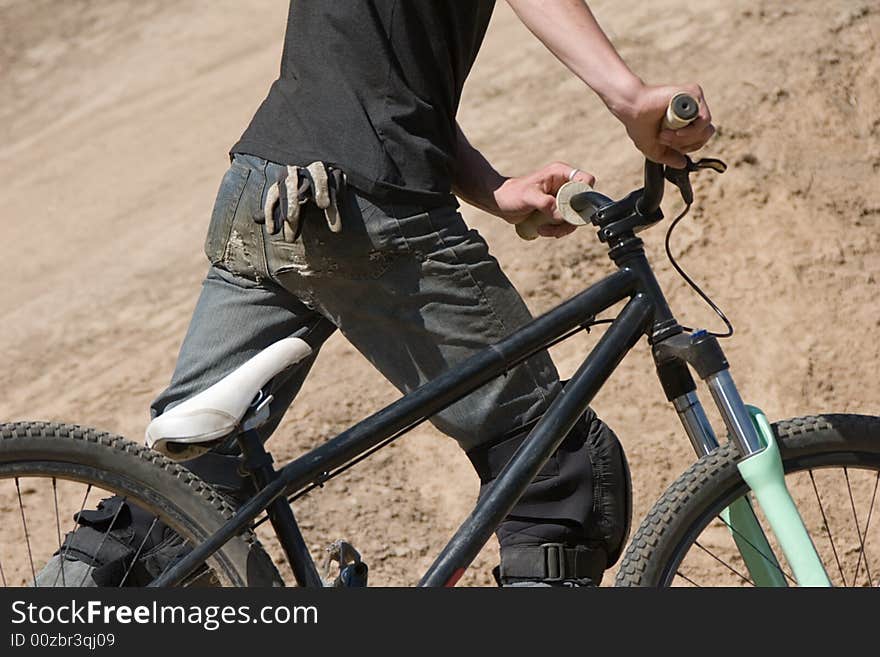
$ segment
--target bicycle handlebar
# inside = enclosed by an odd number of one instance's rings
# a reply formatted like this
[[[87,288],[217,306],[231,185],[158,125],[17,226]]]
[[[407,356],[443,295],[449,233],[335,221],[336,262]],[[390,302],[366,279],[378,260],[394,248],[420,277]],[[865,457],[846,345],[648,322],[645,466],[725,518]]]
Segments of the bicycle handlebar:
[[[593,207],[593,203],[599,195],[591,190],[589,186],[576,181],[567,183],[561,187],[557,193],[557,207],[567,222],[577,226],[589,223],[589,215],[598,208]],[[644,215],[650,214],[658,209],[663,198],[665,185],[664,166],[646,159],[644,178],[645,182],[642,195],[637,204],[637,210]],[[696,99],[686,93],[677,93],[670,101],[662,125],[663,129],[677,130],[687,126],[695,120],[699,113],[699,105]],[[524,240],[532,240],[538,237],[538,226],[551,222],[551,219],[536,211],[524,221],[516,225],[517,234]]]

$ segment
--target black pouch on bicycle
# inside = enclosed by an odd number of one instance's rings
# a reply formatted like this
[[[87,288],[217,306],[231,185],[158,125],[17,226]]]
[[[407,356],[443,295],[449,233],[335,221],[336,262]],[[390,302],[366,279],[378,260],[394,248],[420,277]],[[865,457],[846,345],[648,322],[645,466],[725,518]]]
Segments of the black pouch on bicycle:
[[[632,494],[631,475],[627,459],[620,441],[611,429],[589,411],[593,419],[587,430],[588,452],[592,467],[592,478],[593,500],[591,516],[586,528],[587,538],[592,541],[599,541],[606,550],[608,561],[607,568],[615,564],[620,557],[627,541],[631,527],[632,515]]]
[[[120,497],[115,496],[101,501],[96,509],[82,511],[73,516],[78,526],[67,535],[58,553],[65,558],[84,562],[94,567],[92,577],[98,586],[145,586],[166,569],[168,565],[185,555],[190,550],[178,535],[153,515],[135,505],[130,504]]]

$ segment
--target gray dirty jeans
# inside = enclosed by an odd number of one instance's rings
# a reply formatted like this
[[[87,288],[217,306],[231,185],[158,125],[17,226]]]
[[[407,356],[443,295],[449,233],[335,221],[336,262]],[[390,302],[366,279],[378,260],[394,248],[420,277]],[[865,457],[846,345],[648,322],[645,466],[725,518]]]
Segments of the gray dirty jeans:
[[[156,398],[151,407],[153,417],[211,385],[275,341],[296,333],[317,346],[337,328],[401,393],[410,392],[531,320],[530,312],[477,231],[468,228],[454,206],[431,209],[381,202],[350,190],[342,206],[342,233],[331,233],[323,215],[312,203],[304,206],[302,237],[292,244],[252,220],[262,209],[268,187],[285,175],[285,167],[254,156],[236,154],[220,185],[204,248],[211,263],[169,386]],[[465,451],[508,433],[540,415],[560,388],[557,372],[547,352],[541,352],[430,419],[441,432],[453,437]],[[239,485],[234,438],[222,447],[187,463],[198,475],[230,491]],[[290,369],[274,386],[271,420],[260,431],[268,438],[299,391],[315,357]]]

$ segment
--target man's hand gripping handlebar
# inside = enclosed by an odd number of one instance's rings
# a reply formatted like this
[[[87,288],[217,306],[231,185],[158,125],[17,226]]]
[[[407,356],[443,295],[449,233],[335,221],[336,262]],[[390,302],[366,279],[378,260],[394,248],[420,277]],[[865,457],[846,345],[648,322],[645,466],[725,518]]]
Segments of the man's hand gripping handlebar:
[[[591,224],[591,217],[597,208],[596,199],[602,195],[596,194],[588,184],[578,181],[571,181],[562,185],[557,192],[556,199],[557,207],[565,222],[575,226]],[[640,213],[647,215],[657,210],[663,197],[665,180],[669,178],[682,189],[678,180],[672,179],[675,171],[657,163],[646,161],[645,172],[645,185],[637,206]],[[699,116],[699,106],[697,100],[687,93],[678,93],[670,101],[660,129],[679,130],[693,122]],[[545,213],[535,212],[523,221],[516,224],[516,232],[523,240],[534,240],[539,236],[538,226],[554,222]],[[681,170],[685,181],[692,166],[696,166],[688,158],[688,168]]]

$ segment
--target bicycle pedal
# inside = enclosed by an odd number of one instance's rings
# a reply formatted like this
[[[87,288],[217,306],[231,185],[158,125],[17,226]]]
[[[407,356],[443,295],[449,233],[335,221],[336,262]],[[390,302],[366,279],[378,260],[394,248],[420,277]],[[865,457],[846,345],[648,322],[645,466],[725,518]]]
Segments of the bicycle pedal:
[[[326,550],[328,554],[324,567],[326,574],[324,581],[325,586],[338,588],[343,587],[367,587],[368,566],[361,558],[360,553],[348,542],[340,539],[332,543]],[[333,578],[334,561],[337,565],[337,573]]]

